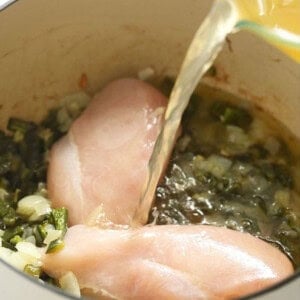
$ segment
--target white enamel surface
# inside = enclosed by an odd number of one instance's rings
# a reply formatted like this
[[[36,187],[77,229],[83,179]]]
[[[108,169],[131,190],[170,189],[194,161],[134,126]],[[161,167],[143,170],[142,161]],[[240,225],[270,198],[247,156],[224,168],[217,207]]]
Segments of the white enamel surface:
[[[176,74],[189,43],[197,27],[207,12],[211,2],[210,0],[153,0],[149,1],[133,0],[63,0],[27,0],[17,2],[0,12],[0,127],[3,128],[7,121],[8,116],[12,115],[34,120],[40,119],[49,107],[56,105],[61,97],[79,90],[78,82],[82,73],[87,73],[90,92],[95,92],[111,79],[135,74],[139,71],[149,67],[153,68],[158,75],[169,74]],[[300,137],[300,123],[299,119],[300,107],[300,66],[257,38],[247,33],[238,33],[229,37],[231,42],[226,44],[216,63],[218,71],[217,79],[210,80],[209,83],[249,98],[255,103],[270,112]],[[0,289],[1,299],[37,299],[54,300],[63,298],[25,279],[0,262]],[[263,299],[296,299],[300,292],[300,284],[299,280],[275,292]]]
[[[0,10],[1,10],[5,8],[17,0],[0,0]]]

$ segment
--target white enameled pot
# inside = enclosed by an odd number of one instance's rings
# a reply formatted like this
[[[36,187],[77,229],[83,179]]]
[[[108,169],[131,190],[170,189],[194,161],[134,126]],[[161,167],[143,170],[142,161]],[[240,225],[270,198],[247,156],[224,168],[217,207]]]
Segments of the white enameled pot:
[[[134,75],[140,70],[150,66],[155,70],[157,76],[167,75],[176,75],[192,36],[211,6],[211,0],[47,0],[19,0],[0,12],[0,127],[4,128],[9,116],[15,116],[37,121],[43,117],[49,108],[57,105],[62,96],[75,92],[80,89],[78,83],[83,73],[87,75],[90,93],[97,91],[109,80],[123,76]],[[300,66],[261,40],[245,32],[241,32],[230,36],[216,62],[217,77],[205,79],[207,83],[247,98],[279,120],[300,138]],[[4,300],[16,299],[31,300],[50,300],[67,299],[63,293],[43,286],[19,273],[0,261],[0,298]],[[255,299],[299,299],[300,291],[300,275],[296,273],[293,277],[261,294],[255,295]],[[1,0],[0,9],[4,6],[4,2],[14,2]]]

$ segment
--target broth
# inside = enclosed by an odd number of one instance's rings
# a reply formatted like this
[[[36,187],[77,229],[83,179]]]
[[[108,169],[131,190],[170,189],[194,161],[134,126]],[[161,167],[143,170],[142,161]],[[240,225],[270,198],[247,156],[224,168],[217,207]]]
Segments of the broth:
[[[299,20],[300,16],[300,0],[294,0],[284,1],[278,0],[263,0],[265,1],[253,0],[248,1],[242,0],[234,1],[234,2],[239,12],[239,17],[240,21],[237,25],[238,28],[244,28],[243,20],[248,20],[275,30],[274,33],[278,35],[277,38],[271,38],[266,36],[262,36],[269,42],[273,44],[286,54],[300,63],[300,47],[299,43],[300,35],[300,24]]]
[[[166,174],[156,191],[156,199],[150,215],[150,223],[159,224],[207,224],[227,227],[236,230],[248,232],[274,244],[287,254],[298,268],[300,264],[300,214],[299,205],[300,201],[297,184],[296,167],[299,163],[299,147],[295,147],[294,139],[289,132],[269,116],[245,101],[206,86],[202,85],[192,97],[188,108],[184,116],[182,126],[183,133],[177,142]]]

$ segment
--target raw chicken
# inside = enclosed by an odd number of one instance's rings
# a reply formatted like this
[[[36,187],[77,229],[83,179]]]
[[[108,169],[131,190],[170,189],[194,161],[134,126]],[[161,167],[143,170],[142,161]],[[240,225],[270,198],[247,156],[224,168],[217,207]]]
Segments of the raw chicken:
[[[84,295],[93,295],[95,299],[196,299],[230,299],[242,296],[269,286],[285,278],[293,272],[292,264],[284,254],[274,247],[246,233],[242,233],[219,227],[201,225],[187,226],[155,226],[124,230],[106,230],[80,225],[69,228],[65,238],[65,248],[56,254],[49,254],[44,256],[44,268],[51,276],[59,277],[71,270],[76,276]]]
[[[135,79],[121,79],[111,83],[98,94],[94,98],[86,110],[73,124],[67,135],[54,145],[51,151],[48,175],[48,184],[49,194],[54,206],[64,206],[68,208],[70,224],[87,223],[97,223],[103,226],[108,223],[123,224],[129,224],[135,211],[146,176],[146,168],[161,126],[161,118],[168,100],[160,92],[148,84]]]
[[[130,225],[135,212],[146,175],[146,168],[161,126],[161,119],[167,100],[162,94],[146,83],[133,79],[122,79],[112,83],[96,96],[81,117],[75,121],[67,135],[56,144],[51,151],[48,179],[49,194],[55,206],[64,206],[69,209],[70,224],[87,223],[109,228],[103,229],[81,225],[70,227],[65,238],[65,249],[55,254],[44,255],[44,270],[53,277],[59,278],[70,271],[76,275],[83,293],[96,299],[232,299],[260,290],[285,278],[293,272],[292,264],[284,254],[270,245],[248,234],[234,231],[224,228],[199,225],[191,226],[151,226],[134,229],[109,229],[113,224]]]

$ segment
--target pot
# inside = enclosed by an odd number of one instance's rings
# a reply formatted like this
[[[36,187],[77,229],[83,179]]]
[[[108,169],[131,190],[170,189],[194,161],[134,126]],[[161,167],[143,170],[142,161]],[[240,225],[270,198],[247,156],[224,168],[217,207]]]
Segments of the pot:
[[[15,2],[0,13],[0,127],[5,128],[9,115],[39,122],[50,108],[58,105],[62,96],[81,90],[78,83],[84,73],[88,79],[88,91],[92,93],[99,90],[107,81],[123,76],[136,75],[138,71],[150,66],[158,76],[177,74],[185,53],[194,33],[208,11],[211,4],[210,0],[164,0],[141,1],[137,0],[63,0],[28,0]],[[212,85],[248,99],[283,123],[295,136],[300,137],[300,85],[300,66],[277,50],[251,34],[244,32],[240,32],[229,37],[215,63],[217,76],[204,79],[206,83]],[[26,277],[0,261],[0,291],[2,299],[46,299],[68,299],[62,292],[42,285]],[[280,284],[254,296],[255,299],[298,299],[300,292],[300,278],[298,273]]]

